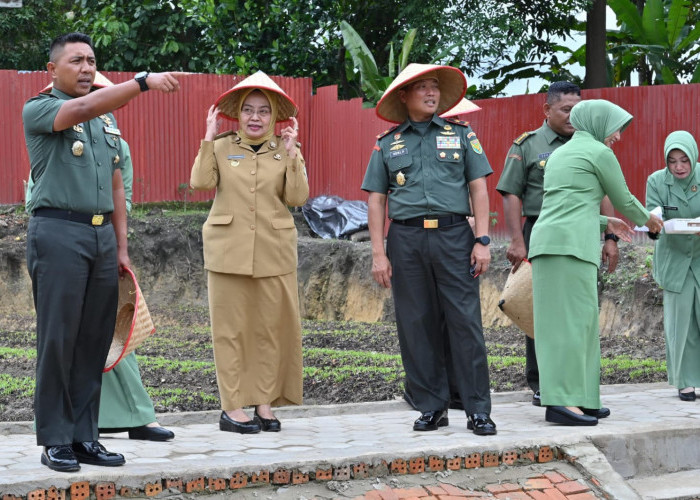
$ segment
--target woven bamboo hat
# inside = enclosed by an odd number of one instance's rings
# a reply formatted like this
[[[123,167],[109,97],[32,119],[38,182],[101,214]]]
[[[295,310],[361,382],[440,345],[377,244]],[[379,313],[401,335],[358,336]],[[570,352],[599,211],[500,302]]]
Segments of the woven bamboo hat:
[[[448,111],[460,102],[467,89],[467,81],[465,75],[458,69],[453,67],[436,65],[411,63],[401,72],[389,86],[378,103],[376,109],[377,116],[384,120],[395,123],[402,123],[409,117],[406,107],[400,100],[399,91],[404,87],[412,82],[428,78],[434,78],[439,81],[440,97],[437,114],[441,115]]]
[[[126,276],[119,280],[119,295],[115,331],[103,372],[107,372],[114,368],[121,360],[136,349],[144,340],[155,332],[155,328],[151,318],[140,288],[131,269],[125,268]]]
[[[278,111],[276,121],[279,122],[287,120],[291,117],[296,116],[298,109],[293,100],[267,75],[263,71],[259,71],[246,78],[218,97],[215,104],[224,116],[234,120],[238,120],[238,114],[240,106],[241,91],[245,89],[263,89],[276,94],[278,102]]]
[[[100,88],[109,87],[115,85],[111,81],[98,71],[95,73],[95,78],[92,85],[93,88]],[[53,87],[53,82],[51,82],[39,92],[41,93],[49,93]]]
[[[529,261],[524,260],[515,272],[511,272],[508,277],[505,286],[498,303],[498,306],[515,325],[525,332],[527,336],[534,339],[534,326],[532,292],[532,266]]]
[[[446,118],[455,116],[462,115],[481,110],[481,108],[477,105],[471,101],[465,98],[463,98],[458,104],[448,111],[440,115],[442,118]]]

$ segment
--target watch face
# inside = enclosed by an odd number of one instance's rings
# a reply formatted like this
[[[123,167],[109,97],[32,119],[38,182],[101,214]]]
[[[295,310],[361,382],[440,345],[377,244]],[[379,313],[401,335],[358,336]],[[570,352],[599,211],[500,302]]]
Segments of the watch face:
[[[483,236],[476,238],[476,241],[483,245],[487,245],[490,244],[490,237],[488,236]]]

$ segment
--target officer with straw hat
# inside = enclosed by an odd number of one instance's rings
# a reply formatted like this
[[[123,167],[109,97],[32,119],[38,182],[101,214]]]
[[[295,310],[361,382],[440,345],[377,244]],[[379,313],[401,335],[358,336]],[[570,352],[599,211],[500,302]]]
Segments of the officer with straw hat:
[[[410,64],[393,81],[377,105],[376,113],[381,119],[400,124],[378,136],[361,188],[369,193],[369,224],[373,255],[372,274],[381,287],[392,288],[402,360],[406,374],[405,387],[411,403],[422,413],[412,427],[417,431],[431,431],[449,424],[447,412],[450,397],[447,356],[454,367],[455,382],[468,417],[467,427],[479,435],[496,435],[496,426],[490,417],[491,407],[487,358],[481,322],[478,275],[488,270],[490,259],[488,228],[489,207],[486,179],[492,172],[481,145],[468,123],[440,116],[458,104],[465,94],[467,83],[462,71],[448,66]],[[390,224],[385,252],[384,235],[387,200]],[[466,220],[471,214],[475,219],[475,232]]]

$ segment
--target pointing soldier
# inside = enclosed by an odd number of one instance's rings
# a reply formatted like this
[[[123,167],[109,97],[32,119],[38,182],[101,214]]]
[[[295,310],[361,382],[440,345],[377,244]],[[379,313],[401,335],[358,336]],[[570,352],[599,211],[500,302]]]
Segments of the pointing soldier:
[[[489,205],[485,179],[492,171],[477,137],[466,122],[438,117],[459,103],[466,89],[466,80],[462,72],[449,66],[410,64],[393,81],[378,104],[376,112],[379,118],[400,124],[379,136],[367,168],[362,189],[369,192],[369,221],[373,258],[372,271],[374,279],[383,287],[392,288],[402,360],[406,374],[406,387],[414,405],[421,413],[412,428],[417,431],[431,431],[448,424],[447,408],[450,400],[446,355],[451,356],[457,387],[468,416],[468,428],[480,435],[496,434],[496,426],[490,417],[491,408],[487,359],[480,315],[479,282],[475,276],[488,270],[490,259],[488,228]],[[384,232],[387,200],[390,225],[385,253]],[[477,238],[465,217],[474,214]]]

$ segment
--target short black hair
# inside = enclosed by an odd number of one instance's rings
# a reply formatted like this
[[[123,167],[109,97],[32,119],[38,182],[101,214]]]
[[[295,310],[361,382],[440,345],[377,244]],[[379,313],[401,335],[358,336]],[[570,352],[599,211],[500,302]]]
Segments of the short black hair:
[[[547,94],[547,103],[551,105],[560,100],[562,95],[567,94],[574,94],[580,97],[581,93],[581,90],[579,86],[570,82],[566,81],[558,81],[552,83],[549,87]]]
[[[84,43],[89,45],[94,52],[94,46],[92,40],[88,35],[78,32],[71,32],[73,33],[64,34],[57,37],[51,42],[49,54],[49,59],[51,62],[55,62],[64,46],[69,43]]]

